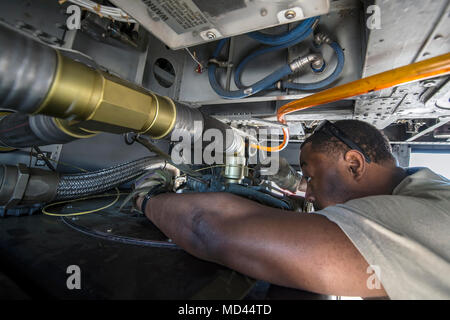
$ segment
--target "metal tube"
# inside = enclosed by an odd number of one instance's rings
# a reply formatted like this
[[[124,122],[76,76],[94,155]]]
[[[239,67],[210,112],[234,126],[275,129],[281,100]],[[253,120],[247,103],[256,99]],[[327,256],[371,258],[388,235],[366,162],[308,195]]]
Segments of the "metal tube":
[[[0,206],[15,207],[13,206],[45,203],[57,200],[63,200],[74,199],[102,192],[111,189],[129,181],[139,176],[148,171],[164,168],[171,171],[175,174],[179,174],[179,170],[167,163],[159,157],[147,157],[136,160],[113,167],[96,171],[77,174],[61,174],[54,172],[36,168],[29,168],[23,165],[14,166],[6,165],[0,165]]]
[[[31,113],[35,111],[37,106],[41,104],[47,95],[57,68],[57,56],[56,51],[44,44],[32,39],[28,36],[19,31],[13,29],[0,22],[0,107],[9,109],[13,109],[23,113]]]
[[[47,46],[0,23],[0,104],[0,108],[7,108],[23,113],[44,115],[53,118],[38,118],[43,121],[34,121],[32,134],[50,143],[58,143],[57,139],[49,141],[43,137],[69,137],[74,139],[91,137],[99,132],[122,133],[132,132],[147,135],[154,139],[168,138],[173,130],[187,132],[191,137],[200,136],[212,124],[221,130],[228,126],[203,114],[197,110],[174,102],[170,98],[157,95],[143,88],[114,76],[92,68],[65,56],[63,52]],[[239,145],[239,141],[231,141],[230,146]],[[233,148],[226,147],[226,152],[234,152]],[[200,126],[194,127],[195,120],[200,121]]]
[[[0,147],[7,148],[24,148],[34,146],[41,146],[60,143],[66,143],[75,140],[75,138],[62,132],[55,123],[54,118],[46,116],[40,115],[31,116],[26,114],[16,113],[8,114],[0,118]]]
[[[45,45],[32,38],[5,25],[0,22],[0,45],[2,49],[0,53],[0,108],[5,108],[28,114],[40,114],[57,118],[54,123],[64,133],[75,138],[81,138],[102,131],[116,133],[134,132],[148,135],[156,139],[166,137],[175,126],[177,109],[174,102],[166,97],[159,96],[133,84],[80,63],[65,56],[64,52]]]
[[[325,90],[301,99],[294,101],[283,106],[278,110],[277,115],[279,121],[283,123],[285,115],[293,112],[311,107],[344,99],[363,94],[418,80],[425,79],[441,75],[445,75],[450,73],[450,52],[436,57],[381,73],[349,83]]]

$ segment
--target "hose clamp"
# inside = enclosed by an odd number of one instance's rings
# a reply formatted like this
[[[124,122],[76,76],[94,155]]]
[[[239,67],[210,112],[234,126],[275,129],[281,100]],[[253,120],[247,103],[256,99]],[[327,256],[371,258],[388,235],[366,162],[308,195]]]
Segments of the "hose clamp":
[[[216,59],[216,58],[212,58],[208,60],[208,63],[216,64],[218,67],[225,68],[229,67],[232,68],[234,66],[233,63],[231,63],[227,61],[222,61]]]

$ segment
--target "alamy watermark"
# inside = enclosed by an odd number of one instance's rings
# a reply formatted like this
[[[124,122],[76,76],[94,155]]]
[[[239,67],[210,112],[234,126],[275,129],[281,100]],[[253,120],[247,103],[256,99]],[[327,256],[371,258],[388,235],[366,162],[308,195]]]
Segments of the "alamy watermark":
[[[259,164],[265,166],[268,174],[269,175],[278,173],[279,159],[279,152],[269,152],[262,146],[269,147],[273,144],[280,145],[279,135],[267,129],[261,129],[257,131],[253,129],[246,131],[244,136],[231,128],[225,130],[225,132],[214,128],[208,129],[203,132],[202,127],[203,125],[201,121],[194,121],[192,133],[186,130],[173,130],[171,137],[171,141],[175,143],[172,149],[170,156],[174,164],[199,165],[222,165],[226,160],[227,156],[236,155],[239,157],[245,157],[247,165],[254,165]]]
[[[69,276],[66,281],[66,283],[67,289],[72,290],[76,289],[79,290],[81,289],[81,270],[79,266],[77,265],[71,265],[67,267],[66,272]]]
[[[66,21],[66,25],[69,31],[70,30],[76,30],[81,28],[81,9],[79,6],[75,5],[71,5],[67,7],[66,12],[69,16]]]
[[[381,8],[377,5],[369,5],[366,10],[367,14],[371,14],[367,19],[366,24],[367,28],[371,30],[377,29],[381,29]]]
[[[368,278],[366,282],[367,287],[369,290],[380,289],[381,289],[381,268],[377,265],[369,265],[366,271],[366,273],[371,274]]]

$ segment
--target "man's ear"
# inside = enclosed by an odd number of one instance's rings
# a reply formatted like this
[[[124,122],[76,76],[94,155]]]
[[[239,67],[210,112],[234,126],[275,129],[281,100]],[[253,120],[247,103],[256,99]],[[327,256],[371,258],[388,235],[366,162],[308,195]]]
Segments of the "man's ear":
[[[360,152],[356,150],[350,150],[345,153],[344,159],[347,165],[348,171],[353,175],[354,179],[358,180],[362,178],[365,172],[366,168],[366,164],[365,159],[361,152]]]

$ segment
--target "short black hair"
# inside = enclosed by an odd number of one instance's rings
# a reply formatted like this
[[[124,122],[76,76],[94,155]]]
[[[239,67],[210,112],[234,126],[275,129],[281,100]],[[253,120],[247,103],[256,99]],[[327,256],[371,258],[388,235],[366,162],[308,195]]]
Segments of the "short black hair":
[[[367,154],[372,162],[379,163],[395,161],[389,141],[385,135],[382,132],[372,125],[366,122],[357,120],[342,120],[334,122],[334,125],[344,132],[349,137]],[[324,131],[319,131],[308,137],[302,144],[300,148],[301,150],[307,143],[311,143],[312,149],[318,152],[324,152],[330,154],[335,154],[339,152],[345,154],[350,148],[338,139]]]

